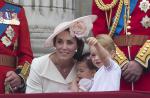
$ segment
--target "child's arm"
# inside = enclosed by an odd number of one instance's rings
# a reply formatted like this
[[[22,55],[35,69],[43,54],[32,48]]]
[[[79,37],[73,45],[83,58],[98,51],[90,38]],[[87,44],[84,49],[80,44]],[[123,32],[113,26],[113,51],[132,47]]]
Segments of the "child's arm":
[[[98,55],[103,63],[104,65],[104,66],[108,67],[110,64],[110,59],[111,57],[108,51],[99,43],[95,37],[90,37],[87,39],[87,43],[88,43],[90,47],[95,47],[97,51]]]

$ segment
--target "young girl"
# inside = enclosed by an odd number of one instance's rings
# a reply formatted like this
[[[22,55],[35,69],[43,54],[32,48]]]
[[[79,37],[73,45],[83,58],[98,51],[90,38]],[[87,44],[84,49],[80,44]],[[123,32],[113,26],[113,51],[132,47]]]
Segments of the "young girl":
[[[88,91],[90,90],[93,84],[93,78],[95,73],[97,69],[97,67],[93,65],[93,64],[90,58],[90,53],[84,53],[86,54],[82,55],[81,59],[78,61],[77,66],[77,76],[76,80],[73,81],[71,85],[71,91],[77,92]]]
[[[91,53],[91,58],[94,64],[99,70],[95,73],[94,78],[94,82],[90,91],[118,91],[120,87],[120,80],[121,74],[121,70],[119,66],[116,62],[114,62],[112,58],[115,56],[115,46],[113,42],[113,41],[110,36],[103,34],[102,34],[97,37],[98,38],[91,37],[87,39],[87,43],[89,44]]]

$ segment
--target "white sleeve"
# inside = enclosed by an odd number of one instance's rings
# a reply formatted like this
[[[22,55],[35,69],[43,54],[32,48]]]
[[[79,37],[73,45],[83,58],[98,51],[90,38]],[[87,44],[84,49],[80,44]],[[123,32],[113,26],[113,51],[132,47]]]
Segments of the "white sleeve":
[[[105,89],[108,91],[118,91],[120,88],[120,83],[121,73],[121,69],[119,65],[114,61],[111,59],[110,60],[110,67],[107,68],[107,71],[109,75],[108,80],[112,83],[108,83],[108,87]]]
[[[93,84],[93,80],[92,79],[88,79],[84,78],[85,79],[81,79],[79,82],[79,88],[84,91],[89,91],[91,88]]]
[[[104,65],[105,70],[111,71],[113,69],[118,69],[119,68],[120,70],[120,67],[114,60],[110,58],[109,60],[109,64],[106,68]]]
[[[119,91],[120,87],[120,86],[121,70],[118,64],[111,59],[110,60],[110,66],[107,67],[103,66],[97,71],[94,77],[94,82],[92,88],[90,90],[91,92],[98,91]]]
[[[39,74],[37,73],[38,71],[36,67],[39,67],[37,66],[38,64],[38,60],[34,59],[33,60],[31,66],[31,67],[28,79],[27,78],[27,82],[26,93],[42,93],[42,89],[41,80]]]

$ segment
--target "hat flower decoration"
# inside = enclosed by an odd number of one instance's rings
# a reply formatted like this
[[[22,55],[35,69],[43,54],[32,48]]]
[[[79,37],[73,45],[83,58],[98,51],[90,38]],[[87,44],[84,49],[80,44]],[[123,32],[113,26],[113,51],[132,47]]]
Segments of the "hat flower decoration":
[[[76,37],[80,39],[81,38],[88,36],[89,32],[88,30],[87,32],[87,27],[85,25],[83,21],[78,21],[74,23],[70,26],[69,31],[70,29],[70,34],[72,37]],[[92,24],[91,27],[89,28],[92,28]]]

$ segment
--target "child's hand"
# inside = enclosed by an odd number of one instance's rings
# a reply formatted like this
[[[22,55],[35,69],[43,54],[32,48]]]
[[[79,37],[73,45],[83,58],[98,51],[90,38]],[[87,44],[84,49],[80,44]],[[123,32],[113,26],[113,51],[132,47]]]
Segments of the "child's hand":
[[[77,83],[81,80],[80,79],[79,77],[75,77],[77,78],[73,81],[76,81]]]
[[[73,82],[72,80],[72,84],[71,82],[70,87],[69,89],[74,92],[78,92],[79,89],[78,84],[76,78]]]
[[[97,44],[98,42],[96,38],[94,37],[89,37],[86,41],[89,46],[93,46]]]

